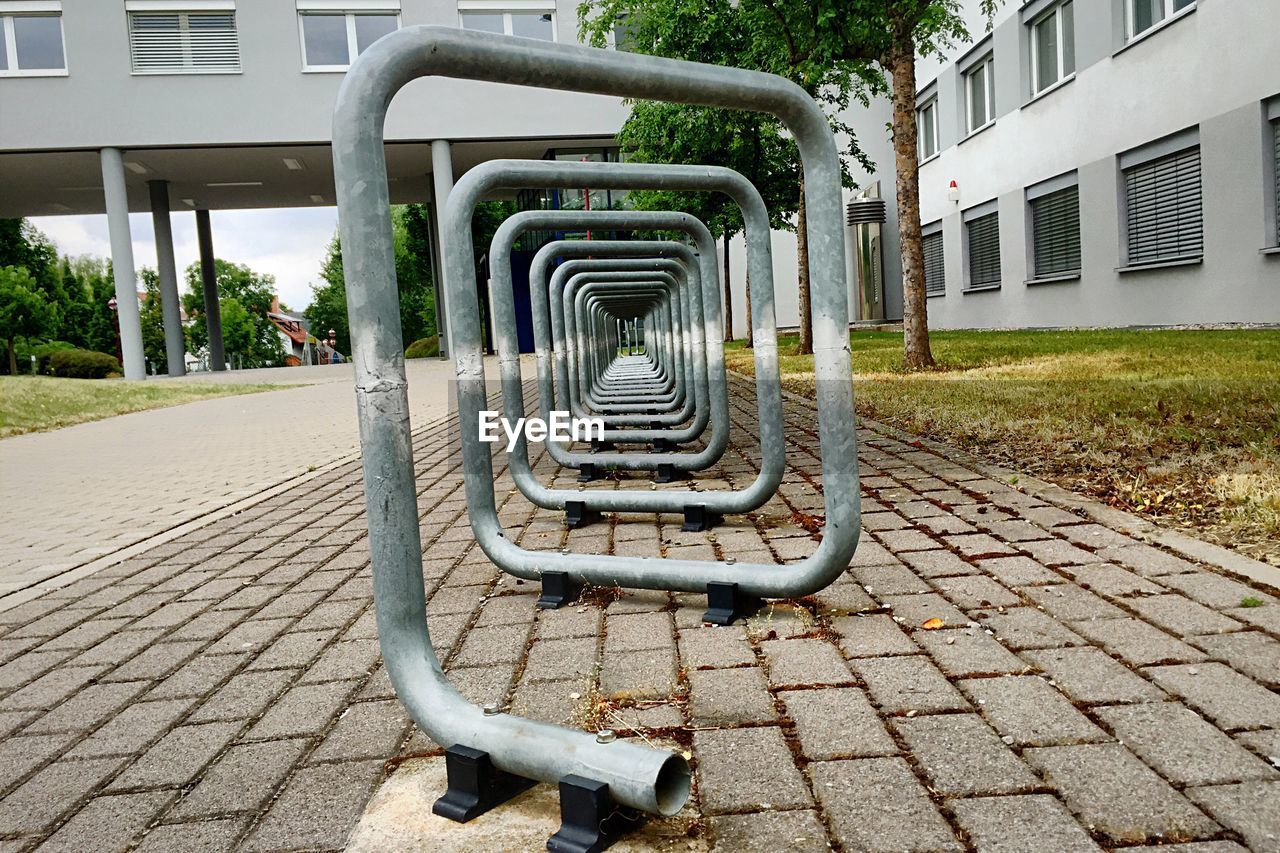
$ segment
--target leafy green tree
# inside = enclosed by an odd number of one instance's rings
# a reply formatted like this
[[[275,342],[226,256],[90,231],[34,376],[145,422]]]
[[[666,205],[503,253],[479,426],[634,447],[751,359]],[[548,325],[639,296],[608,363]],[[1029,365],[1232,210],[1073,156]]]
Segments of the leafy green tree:
[[[69,307],[69,299],[59,272],[57,247],[27,219],[0,219],[0,266],[12,266],[25,268],[34,282],[34,291],[42,297],[51,312],[46,334],[55,338],[65,338],[64,319]]]
[[[430,251],[430,228],[425,205],[408,205],[392,207],[393,238],[395,266],[399,296],[402,338],[406,345],[417,339],[436,335],[436,321]],[[347,310],[346,290],[339,237],[335,235],[330,243],[320,270],[321,284],[312,284],[312,301],[304,313],[314,335],[324,337],[329,329],[334,329],[338,351],[349,354],[351,349]]]
[[[415,340],[436,335],[437,326],[434,293],[434,278],[431,262],[431,228],[426,205],[411,204],[393,209],[393,234],[395,238],[397,281],[399,291],[403,340],[407,345]]]
[[[238,364],[248,364],[252,359],[258,332],[253,317],[240,301],[234,297],[220,298],[220,310],[225,349],[229,359]]]
[[[168,364],[162,303],[159,287],[158,273],[153,269],[144,266],[140,271],[140,278],[144,288],[145,296],[140,307],[140,318],[145,360],[154,366],[158,372],[172,372],[172,368]]]
[[[340,352],[350,353],[351,349],[347,310],[346,292],[339,239],[336,233],[328,247],[320,272],[322,283],[312,285],[312,300],[304,312],[313,335],[323,338],[329,329],[335,330],[336,346]]]
[[[884,82],[863,63],[834,60],[819,64],[799,55],[781,34],[769,8],[775,0],[715,0],[693,4],[682,0],[583,0],[578,8],[582,36],[601,47],[620,22],[625,22],[630,50],[656,55],[766,71],[787,76],[803,88],[825,109],[834,129],[849,139],[848,154],[865,164],[866,160],[851,129],[837,118],[854,98],[866,104],[869,91],[878,91]],[[725,146],[709,150],[703,132],[717,117],[731,129],[743,121],[756,123],[750,134],[758,132],[774,147],[791,144],[781,123],[768,116],[734,119],[724,110],[711,111],[711,120],[698,117],[706,108],[673,104],[659,114],[671,124],[664,145],[657,146],[655,162],[695,162],[736,167],[741,160],[729,157]],[[768,187],[773,178],[794,178],[790,185],[791,200],[780,207],[796,215],[800,353],[812,353],[812,330],[809,306],[809,277],[803,177],[792,157],[791,164],[773,161],[784,169],[781,175],[766,173],[762,167],[771,162],[763,159],[755,171]],[[779,205],[776,200],[765,199],[771,208]],[[851,184],[847,170],[842,177]]]
[[[865,104],[870,95],[889,93],[893,104],[892,132],[897,174],[897,199],[904,282],[904,364],[910,368],[926,367],[934,363],[929,349],[924,287],[915,120],[915,55],[935,55],[969,37],[959,0],[715,0],[709,3],[686,3],[681,0],[584,0],[578,9],[584,32],[598,45],[619,22],[624,20],[634,48],[642,52],[761,70],[785,76],[802,86],[833,116],[855,101]],[[807,326],[807,269],[801,266],[801,352],[812,351]],[[850,153],[862,160],[849,126],[833,121],[834,128],[850,137]],[[799,255],[804,258],[803,198],[798,209]],[[982,0],[981,9],[989,20],[1000,0]],[[728,17],[743,41],[725,41]]]
[[[273,276],[256,273],[247,266],[215,258],[215,273],[220,307],[233,300],[246,315],[251,331],[248,340],[237,339],[237,348],[231,346],[226,316],[222,317],[224,344],[228,355],[235,354],[235,364],[248,368],[280,366],[285,358],[277,328],[266,318],[276,296]],[[200,264],[195,261],[185,271],[187,291],[182,294],[183,308],[191,322],[187,326],[188,350],[198,352],[208,346],[208,338]]]
[[[18,371],[16,357],[15,342],[17,338],[37,338],[48,334],[53,322],[53,310],[39,291],[36,280],[28,273],[25,267],[6,266],[0,268],[0,338],[7,342],[8,374],[17,376]]]
[[[661,102],[636,102],[618,137],[620,145],[632,161],[653,162],[712,163],[734,169],[752,180],[764,199],[773,229],[792,230],[790,219],[796,212],[799,200],[795,190],[801,175],[793,140],[782,132],[781,122],[764,114]],[[732,300],[729,283],[728,242],[744,228],[739,207],[723,193],[697,193],[656,190],[632,190],[628,198],[633,207],[644,210],[676,210],[688,213],[705,222],[715,237],[724,239],[724,340],[733,340]],[[747,343],[751,344],[750,305],[748,292]]]
[[[64,291],[67,296],[67,304],[63,316],[62,339],[84,349],[95,350],[91,338],[94,311],[91,284],[82,279],[73,266],[69,258],[62,257],[60,267],[60,275]]]

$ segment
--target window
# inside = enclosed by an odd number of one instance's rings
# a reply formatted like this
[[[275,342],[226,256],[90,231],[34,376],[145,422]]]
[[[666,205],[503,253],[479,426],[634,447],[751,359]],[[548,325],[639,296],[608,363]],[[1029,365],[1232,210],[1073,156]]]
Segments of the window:
[[[1271,122],[1274,150],[1273,173],[1275,186],[1274,209],[1276,230],[1275,235],[1276,245],[1280,246],[1280,117]]]
[[[465,29],[551,41],[555,41],[555,19],[554,6],[548,5],[545,9],[531,8],[505,8],[501,5],[493,5],[482,0],[463,0],[459,6],[461,26]]]
[[[966,127],[968,133],[972,133],[994,120],[994,81],[992,56],[988,55],[964,72],[964,80],[967,122]]]
[[[945,295],[945,276],[943,235],[941,229],[941,222],[924,227],[922,239],[924,262],[925,289],[927,297]]]
[[[241,69],[234,6],[228,5],[225,9],[205,11],[129,11],[129,30],[132,73],[137,74],[181,74],[238,73]]]
[[[1126,206],[1127,262],[1129,266],[1197,258],[1203,255],[1203,231],[1201,191],[1200,153],[1198,144],[1124,169],[1122,164]]]
[[[1125,0],[1126,20],[1126,39],[1132,39],[1156,25],[1182,11],[1195,5],[1195,0]]]
[[[344,71],[355,58],[377,40],[399,28],[399,11],[394,8],[375,9],[354,11],[334,10],[309,10],[300,3],[299,20],[303,49],[303,67],[309,71]]]
[[[937,100],[934,96],[917,109],[918,158],[922,162],[929,159],[938,154],[938,137]]]
[[[0,4],[0,76],[57,76],[66,74],[60,3],[45,3]],[[12,14],[6,14],[6,6],[15,10]]]
[[[1073,4],[1070,0],[1066,0],[1033,21],[1030,26],[1032,69],[1032,95],[1040,93],[1075,73]]]
[[[1072,173],[1028,189],[1027,196],[1031,212],[1032,259],[1033,280],[1077,273],[1081,266],[1081,248],[1078,185],[1076,175]]]
[[[968,280],[965,288],[972,290],[999,286],[1001,282],[1001,267],[998,211],[994,200],[967,211],[963,216],[965,232]]]

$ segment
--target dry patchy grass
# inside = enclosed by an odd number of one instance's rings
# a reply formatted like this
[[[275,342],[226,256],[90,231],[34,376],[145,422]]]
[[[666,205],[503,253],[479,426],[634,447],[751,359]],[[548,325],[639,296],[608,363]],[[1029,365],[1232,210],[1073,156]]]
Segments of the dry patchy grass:
[[[1280,332],[1272,330],[1083,330],[1075,331],[937,332],[931,337],[940,368],[924,372],[901,371],[901,334],[857,331],[851,337],[857,406],[863,415],[953,443],[986,458],[1280,565]],[[796,355],[794,337],[780,340],[780,360],[786,388],[810,395],[815,391],[811,357]],[[752,355],[738,344],[727,355],[731,368],[750,374]]]

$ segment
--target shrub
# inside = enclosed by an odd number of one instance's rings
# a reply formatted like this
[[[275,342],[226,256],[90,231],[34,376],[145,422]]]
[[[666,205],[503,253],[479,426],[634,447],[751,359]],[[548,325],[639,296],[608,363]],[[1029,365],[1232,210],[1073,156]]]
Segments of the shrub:
[[[64,341],[53,341],[33,347],[29,354],[35,356],[37,373],[41,375],[50,375],[50,360],[53,353],[61,351],[76,350],[75,345]]]
[[[439,355],[439,348],[438,339],[435,335],[419,339],[410,344],[406,350],[405,355],[406,359],[436,357]]]
[[[115,357],[104,353],[78,349],[64,349],[52,353],[49,357],[50,373],[55,376],[69,378],[101,379],[120,372],[121,366]]]

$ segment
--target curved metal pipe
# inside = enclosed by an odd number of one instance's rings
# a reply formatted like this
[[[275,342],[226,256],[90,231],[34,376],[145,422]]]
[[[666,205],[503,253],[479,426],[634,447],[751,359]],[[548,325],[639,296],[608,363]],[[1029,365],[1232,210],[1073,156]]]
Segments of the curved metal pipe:
[[[485,748],[498,768],[540,779],[578,773],[607,783],[616,801],[652,812],[674,814],[688,797],[688,766],[679,756],[622,744],[598,744],[588,735],[512,717],[493,727],[445,681],[427,637],[418,518],[383,141],[386,111],[394,95],[413,78],[438,75],[770,112],[783,120],[796,138],[804,168],[821,445],[827,504],[827,531],[816,555],[787,572],[786,590],[813,591],[841,572],[857,545],[859,501],[848,342],[848,305],[843,280],[844,249],[838,156],[826,116],[800,87],[781,78],[763,73],[437,27],[408,27],[380,39],[355,60],[343,81],[334,114],[333,149],[354,355],[378,625],[386,666],[406,707],[429,737]],[[455,216],[447,225],[444,263],[451,321],[467,343],[456,351],[460,410],[479,411],[485,400],[468,206],[466,222]],[[503,538],[492,499],[492,457],[462,432],[469,512],[478,540],[498,565],[515,564],[532,555]],[[610,560],[601,573],[600,558],[569,558],[569,569],[578,580],[615,576],[625,585],[649,561]],[[701,572],[706,580],[738,581],[739,567],[674,559],[666,562],[678,572]],[[747,593],[765,594],[744,584]],[[663,580],[649,572],[647,582]]]

